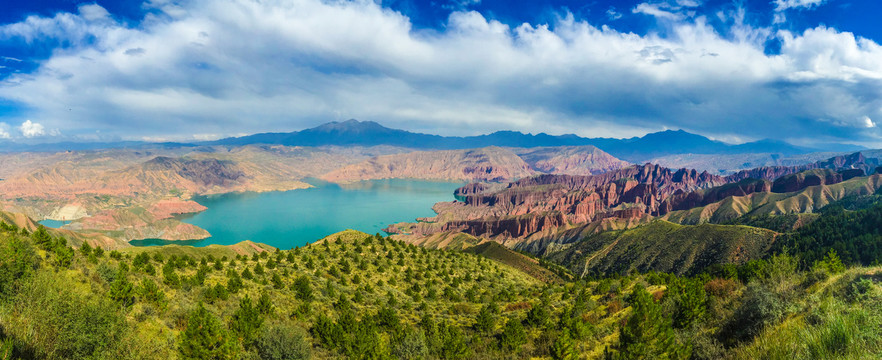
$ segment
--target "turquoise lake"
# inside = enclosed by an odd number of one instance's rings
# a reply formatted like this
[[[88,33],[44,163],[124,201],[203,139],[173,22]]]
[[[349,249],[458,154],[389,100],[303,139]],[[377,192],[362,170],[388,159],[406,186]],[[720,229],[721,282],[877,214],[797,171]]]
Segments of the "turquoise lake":
[[[213,244],[228,245],[247,240],[263,243],[282,249],[288,249],[318,240],[330,234],[350,228],[372,234],[377,233],[390,224],[405,221],[412,221],[419,217],[434,216],[433,205],[438,202],[454,200],[453,191],[464,184],[460,183],[394,179],[390,180],[364,181],[345,185],[313,182],[314,188],[281,192],[230,194],[193,198],[209,209],[203,212],[179,217],[182,221],[204,228],[212,235],[209,239],[188,241],[140,240],[130,242],[137,246],[176,244],[202,246]]]

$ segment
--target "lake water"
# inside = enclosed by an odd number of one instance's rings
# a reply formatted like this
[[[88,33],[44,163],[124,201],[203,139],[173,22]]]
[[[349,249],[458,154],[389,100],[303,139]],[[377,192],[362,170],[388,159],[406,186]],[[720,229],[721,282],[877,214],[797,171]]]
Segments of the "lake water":
[[[283,249],[301,246],[342,230],[353,229],[372,234],[377,233],[390,224],[435,215],[431,208],[437,202],[454,200],[453,191],[463,183],[392,179],[392,180],[364,181],[346,185],[313,182],[314,188],[280,192],[233,194],[193,198],[194,200],[207,207],[206,211],[197,214],[182,216],[180,220],[206,229],[212,235],[209,239],[188,241],[168,241],[151,239],[132,241],[132,245],[143,246],[174,244],[201,246],[213,244],[230,245],[246,240],[251,240]]]
[[[50,228],[59,228],[68,223],[69,223],[69,221],[65,221],[55,220],[45,219],[47,220],[42,220],[38,221],[38,223]]]

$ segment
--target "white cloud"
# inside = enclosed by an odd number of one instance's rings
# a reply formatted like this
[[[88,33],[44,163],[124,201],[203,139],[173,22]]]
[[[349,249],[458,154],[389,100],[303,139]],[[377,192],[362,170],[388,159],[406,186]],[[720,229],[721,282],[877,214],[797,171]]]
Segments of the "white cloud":
[[[84,5],[79,5],[78,10],[80,14],[85,20],[89,21],[93,21],[106,20],[110,19],[110,15],[108,11],[104,8],[97,4],[82,4]]]
[[[662,19],[674,20],[677,21],[682,20],[686,17],[679,13],[674,12],[666,10],[664,6],[657,4],[644,3],[640,3],[631,11],[636,14],[640,13]]]
[[[33,73],[13,75],[0,84],[0,96],[34,109],[25,115],[66,134],[100,131],[130,138],[293,130],[336,119],[376,120],[390,126],[465,134],[503,129],[579,134],[589,136],[632,136],[670,126],[724,138],[738,133],[745,137],[788,136],[869,137],[879,134],[855,119],[882,116],[882,48],[875,42],[823,26],[800,33],[777,32],[744,24],[744,12],[719,15],[736,23],[723,35],[699,17],[689,15],[697,1],[646,2],[634,10],[670,20],[670,36],[638,35],[579,21],[567,13],[551,26],[528,24],[511,27],[476,12],[453,12],[443,31],[414,30],[409,18],[371,1],[269,0],[195,0],[180,3],[156,0],[144,6],[159,11],[135,29],[112,19],[88,20],[84,14],[59,14],[51,18],[30,17],[19,23],[0,27],[0,38],[19,37],[32,42],[62,38],[72,46],[56,53]],[[762,45],[772,38],[782,42],[780,54],[767,56]]]
[[[784,11],[789,9],[808,8],[812,8],[820,5],[826,2],[826,0],[773,0],[776,7],[776,11]]]
[[[868,116],[864,116],[863,118],[864,126],[867,128],[872,128],[876,127],[876,123],[869,117]]]
[[[622,13],[617,12],[615,8],[614,7],[610,7],[606,12],[607,16],[608,19],[612,21],[617,20],[623,17]]]
[[[41,136],[45,134],[44,126],[38,123],[33,122],[29,120],[24,121],[19,128],[19,129],[23,137],[29,138],[39,136]]]
[[[775,6],[775,12],[773,16],[773,22],[776,24],[780,24],[786,22],[786,16],[785,11],[796,9],[811,9],[817,6],[819,6],[826,2],[826,0],[774,0],[773,3]]]
[[[5,123],[1,122],[0,123],[0,139],[10,139],[11,137],[10,133],[9,132],[9,125]]]

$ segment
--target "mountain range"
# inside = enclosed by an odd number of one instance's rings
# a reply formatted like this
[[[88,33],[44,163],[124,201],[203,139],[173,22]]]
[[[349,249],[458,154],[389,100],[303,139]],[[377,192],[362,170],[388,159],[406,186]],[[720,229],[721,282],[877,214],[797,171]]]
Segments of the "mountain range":
[[[540,134],[526,134],[515,131],[498,131],[490,134],[464,137],[432,135],[388,128],[376,122],[350,119],[342,122],[332,122],[308,129],[286,133],[263,133],[239,137],[227,138],[206,143],[208,145],[230,145],[273,144],[293,146],[322,146],[326,145],[349,146],[364,146],[391,145],[419,149],[468,149],[492,146],[525,148],[540,147],[593,145],[620,159],[635,162],[640,162],[665,155],[689,153],[698,154],[777,153],[791,155],[815,152],[821,150],[793,145],[786,142],[768,139],[735,145],[713,140],[706,137],[681,130],[668,130],[625,139],[581,137],[573,134],[558,135]],[[861,150],[859,146],[836,144],[832,150],[839,151]]]
[[[866,148],[849,144],[824,144],[823,149],[798,146],[783,141],[768,139],[733,145],[681,130],[668,130],[648,134],[644,136],[620,139],[581,137],[575,134],[551,135],[545,133],[533,134],[514,131],[499,131],[484,135],[470,136],[445,136],[412,132],[404,130],[388,128],[376,122],[350,119],[342,122],[331,122],[299,131],[262,133],[202,142],[170,142],[156,143],[136,141],[102,142],[64,142],[33,144],[10,142],[0,143],[0,152],[82,151],[123,148],[173,148],[212,145],[236,146],[260,144],[315,147],[322,146],[371,146],[388,145],[421,150],[455,150],[481,148],[491,146],[524,148],[570,146],[594,146],[620,159],[636,163],[649,161],[661,157],[679,154],[710,154],[715,155],[748,154],[777,154],[788,156],[824,151],[845,152],[861,150]]]

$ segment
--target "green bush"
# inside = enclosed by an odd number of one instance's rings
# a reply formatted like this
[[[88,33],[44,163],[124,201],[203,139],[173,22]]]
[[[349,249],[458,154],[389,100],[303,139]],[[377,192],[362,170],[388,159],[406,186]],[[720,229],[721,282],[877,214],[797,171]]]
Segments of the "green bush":
[[[11,304],[12,310],[8,318],[2,319],[5,332],[30,347],[38,358],[67,359],[114,358],[116,354],[127,346],[123,341],[129,331],[124,318],[116,304],[104,297],[89,295],[76,292],[71,288],[67,279],[48,271],[40,271],[31,281],[24,285]]]
[[[721,341],[730,345],[752,339],[762,331],[765,327],[776,323],[784,316],[786,307],[783,300],[763,286],[756,282],[752,282],[748,286],[742,303],[720,331]]]
[[[5,241],[0,241],[0,273],[0,296],[8,296],[12,294],[18,280],[30,275],[39,267],[39,259],[30,243],[16,236],[11,236]]]
[[[416,360],[428,358],[429,352],[426,336],[422,330],[411,327],[406,327],[394,340],[392,343],[392,354],[396,357],[403,360]]]
[[[260,332],[255,343],[255,348],[261,359],[266,360],[287,360],[310,359],[312,355],[312,347],[303,329],[291,325],[276,323],[265,326]]]

